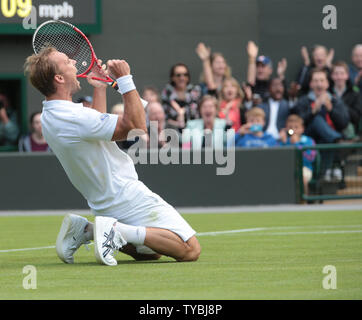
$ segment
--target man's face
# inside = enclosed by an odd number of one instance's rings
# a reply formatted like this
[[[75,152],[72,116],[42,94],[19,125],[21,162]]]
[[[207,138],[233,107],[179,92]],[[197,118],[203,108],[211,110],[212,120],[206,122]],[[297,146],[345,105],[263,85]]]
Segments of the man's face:
[[[349,78],[349,75],[345,68],[341,66],[337,66],[336,68],[335,66],[331,75],[332,80],[334,81],[336,85],[342,85],[344,86]]]
[[[324,68],[327,62],[327,56],[328,54],[324,48],[320,47],[319,47],[315,49],[313,53],[313,60],[317,68],[321,69]]]
[[[162,130],[164,126],[165,118],[165,114],[162,105],[157,102],[153,103],[150,103],[148,106],[148,115],[149,121],[157,121],[158,126],[159,130]]]
[[[362,46],[359,46],[355,48],[352,54],[352,61],[355,66],[359,69],[362,70]]]
[[[270,94],[273,99],[277,101],[281,100],[283,98],[284,92],[284,87],[282,81],[279,79],[273,79],[270,85]]]
[[[316,95],[317,96],[318,96],[326,92],[329,86],[329,83],[326,74],[323,72],[318,72],[314,73],[310,83],[311,90],[312,89]]]
[[[266,65],[258,61],[256,71],[256,76],[257,80],[260,80],[265,81],[269,80],[271,76],[273,71],[272,67],[268,64]]]
[[[55,51],[51,53],[50,57],[57,66],[59,74],[60,75],[62,76],[62,80],[66,87],[70,90],[71,94],[73,94],[77,92],[81,89],[80,84],[80,83],[77,79],[76,75],[77,75],[76,61],[71,59],[66,55],[65,54],[58,51]]]

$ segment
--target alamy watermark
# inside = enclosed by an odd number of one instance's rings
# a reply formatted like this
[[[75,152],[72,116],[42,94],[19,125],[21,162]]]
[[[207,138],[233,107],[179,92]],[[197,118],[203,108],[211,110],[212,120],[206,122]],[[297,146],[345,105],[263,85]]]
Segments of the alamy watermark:
[[[198,129],[191,129],[185,128],[181,134],[176,130],[171,128],[158,131],[158,121],[150,121],[150,132],[148,137],[138,130],[131,130],[128,135],[128,141],[135,141],[136,135],[140,138],[126,151],[135,164],[191,165],[199,165],[203,164],[208,165],[217,165],[216,171],[216,175],[232,175],[235,170],[235,132],[233,129],[225,130],[216,128],[212,131],[203,132]],[[161,141],[162,147],[158,147]]]
[[[323,289],[329,290],[332,289],[334,290],[337,289],[337,270],[335,266],[331,265],[325,265],[322,271],[324,275],[325,274],[327,275],[323,278],[322,285]]]
[[[325,15],[322,21],[322,25],[325,30],[336,30],[337,28],[337,8],[333,5],[327,5],[323,7],[322,13]]]
[[[35,266],[31,265],[26,265],[28,266],[24,266],[23,270],[23,274],[27,275],[23,278],[23,282],[22,283],[25,290],[33,289],[37,289],[37,270]]]

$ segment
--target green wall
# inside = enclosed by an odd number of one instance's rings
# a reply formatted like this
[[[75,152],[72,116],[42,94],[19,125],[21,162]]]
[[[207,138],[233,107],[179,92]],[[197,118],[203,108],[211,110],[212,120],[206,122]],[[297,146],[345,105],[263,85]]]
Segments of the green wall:
[[[298,190],[296,168],[296,150],[287,148],[273,148],[271,149],[249,150],[236,150],[235,155],[235,170],[233,174],[222,176],[216,174],[217,165],[164,165],[160,164],[154,165],[149,164],[136,166],[139,177],[152,191],[158,194],[172,205],[180,207],[199,206],[225,206],[248,205],[277,204],[290,204],[298,202]],[[0,210],[79,209],[87,209],[87,203],[78,191],[73,187],[55,156],[50,154],[28,154],[0,153]]]

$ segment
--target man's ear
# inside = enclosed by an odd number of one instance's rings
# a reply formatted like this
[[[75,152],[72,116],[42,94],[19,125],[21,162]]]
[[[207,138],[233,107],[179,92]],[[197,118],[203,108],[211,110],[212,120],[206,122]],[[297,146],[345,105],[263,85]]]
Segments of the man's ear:
[[[64,77],[62,75],[58,74],[54,76],[54,80],[58,83],[64,83]]]

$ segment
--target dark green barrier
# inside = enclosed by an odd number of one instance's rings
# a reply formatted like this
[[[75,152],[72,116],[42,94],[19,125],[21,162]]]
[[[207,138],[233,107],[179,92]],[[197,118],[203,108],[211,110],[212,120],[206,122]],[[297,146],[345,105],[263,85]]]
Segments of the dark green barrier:
[[[298,202],[298,190],[296,182],[296,167],[297,155],[295,149],[291,148],[275,149],[251,150],[236,150],[235,155],[235,170],[233,175],[216,176],[217,165],[198,165],[194,164],[186,165],[137,165],[136,168],[140,179],[153,191],[157,193],[172,205],[180,207],[197,206],[227,206],[273,204],[290,204]],[[8,153],[0,155],[0,210],[29,210],[52,209],[88,209],[86,202],[78,191],[72,186],[60,164],[54,155],[44,154],[23,154]]]

